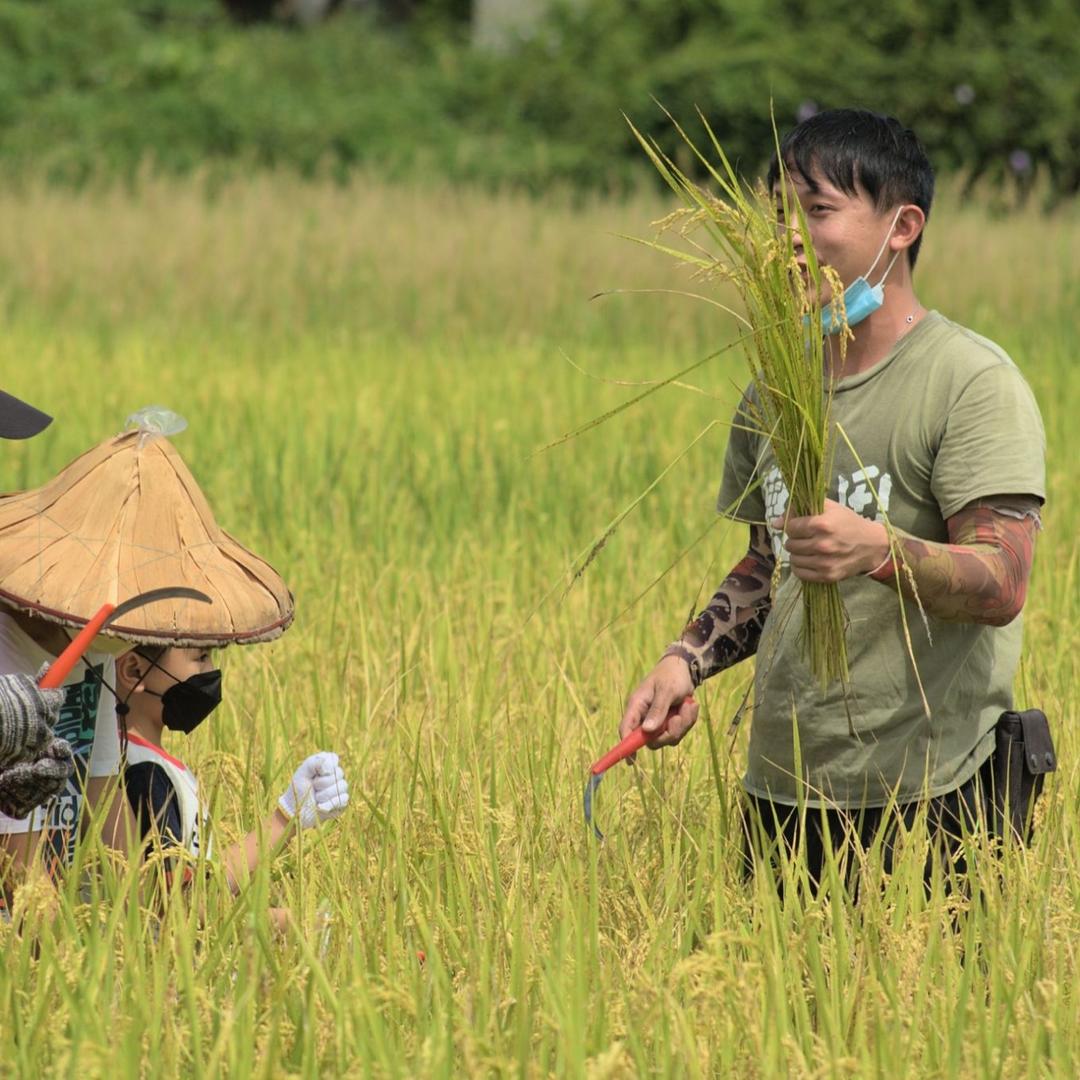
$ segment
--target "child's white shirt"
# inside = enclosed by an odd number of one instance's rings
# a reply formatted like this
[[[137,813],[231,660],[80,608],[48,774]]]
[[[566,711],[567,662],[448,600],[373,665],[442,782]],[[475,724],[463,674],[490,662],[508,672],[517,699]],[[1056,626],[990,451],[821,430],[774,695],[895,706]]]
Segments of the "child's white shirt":
[[[0,834],[15,834],[48,829],[50,846],[64,864],[70,863],[82,810],[86,779],[117,776],[120,764],[120,745],[114,696],[101,682],[115,688],[115,660],[109,653],[89,651],[63,682],[66,695],[54,733],[70,743],[75,760],[75,772],[63,792],[24,818],[12,818],[0,813]],[[43,664],[53,662],[56,658],[41,647],[23,630],[9,612],[0,610],[0,674],[26,674],[34,677]]]

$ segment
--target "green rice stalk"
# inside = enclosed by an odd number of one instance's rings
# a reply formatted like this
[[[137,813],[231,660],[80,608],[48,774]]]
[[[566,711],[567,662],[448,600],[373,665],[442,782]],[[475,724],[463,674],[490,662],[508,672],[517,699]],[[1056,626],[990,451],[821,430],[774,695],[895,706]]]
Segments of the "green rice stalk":
[[[709,159],[676,122],[674,127],[705,169],[718,194],[692,180],[653,142],[631,128],[658,171],[685,205],[657,223],[660,235],[674,232],[694,249],[690,252],[655,240],[643,242],[691,266],[694,280],[734,288],[742,301],[743,349],[751,373],[752,393],[748,406],[760,432],[766,432],[789,495],[787,515],[806,516],[823,512],[836,439],[829,421],[832,394],[826,343],[820,331],[822,283],[830,284],[835,317],[843,317],[843,287],[830,267],[820,267],[809,244],[803,248],[808,278],[802,276],[793,243],[794,232],[778,220],[775,195],[760,181],[750,188],[739,178],[705,118],[701,117],[718,164]],[[806,662],[823,687],[836,680],[848,681],[846,642],[847,617],[837,584],[801,583],[804,612],[802,644]],[[785,222],[797,221],[800,234],[805,236],[806,222],[800,205],[788,197],[786,178],[782,171],[779,187]],[[841,364],[849,331],[839,337]]]

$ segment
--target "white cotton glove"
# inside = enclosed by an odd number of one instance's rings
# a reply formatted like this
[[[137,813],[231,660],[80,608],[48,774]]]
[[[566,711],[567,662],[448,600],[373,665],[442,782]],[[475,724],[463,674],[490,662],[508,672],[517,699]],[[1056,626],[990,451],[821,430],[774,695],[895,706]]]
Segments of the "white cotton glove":
[[[288,788],[278,801],[279,808],[291,819],[295,817],[300,828],[310,828],[321,822],[337,818],[349,804],[348,784],[340,767],[338,754],[330,752],[319,752],[308,757],[295,772]]]

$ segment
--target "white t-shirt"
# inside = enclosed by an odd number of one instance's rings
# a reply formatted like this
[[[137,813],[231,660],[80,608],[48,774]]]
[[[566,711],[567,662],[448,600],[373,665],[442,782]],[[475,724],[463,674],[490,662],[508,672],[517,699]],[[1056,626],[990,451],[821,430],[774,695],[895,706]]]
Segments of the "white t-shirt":
[[[48,830],[50,851],[65,865],[70,865],[82,807],[86,779],[118,775],[120,763],[120,742],[113,694],[102,687],[102,680],[115,688],[115,659],[107,653],[89,651],[64,681],[66,696],[54,733],[71,744],[75,760],[75,773],[62,793],[24,818],[16,819],[0,813],[0,834]],[[0,674],[26,674],[35,676],[42,665],[56,660],[20,628],[10,612],[0,611]]]

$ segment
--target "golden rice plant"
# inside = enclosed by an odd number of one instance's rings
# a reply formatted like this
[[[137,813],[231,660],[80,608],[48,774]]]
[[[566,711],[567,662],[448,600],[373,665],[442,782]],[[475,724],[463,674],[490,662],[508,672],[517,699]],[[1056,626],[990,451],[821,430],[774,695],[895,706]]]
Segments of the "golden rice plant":
[[[832,396],[828,348],[821,332],[821,284],[830,284],[835,318],[843,318],[843,287],[832,268],[819,266],[811,245],[804,247],[805,273],[794,246],[795,231],[783,223],[797,221],[801,236],[807,226],[799,200],[790,198],[782,164],[777,192],[769,191],[761,180],[750,186],[738,176],[704,116],[700,116],[717,160],[711,161],[676,122],[676,130],[705,169],[715,191],[694,181],[654,142],[630,126],[653,163],[685,205],[657,223],[661,234],[674,232],[688,243],[689,250],[651,241],[645,243],[694,267],[695,280],[734,287],[742,302],[741,313],[724,307],[743,326],[743,347],[753,382],[745,404],[755,428],[767,435],[789,494],[787,515],[804,516],[823,512],[836,438],[829,420]],[[806,662],[823,686],[836,679],[847,682],[846,614],[837,584],[801,582],[804,611],[802,642]],[[849,331],[838,336],[841,365]]]

